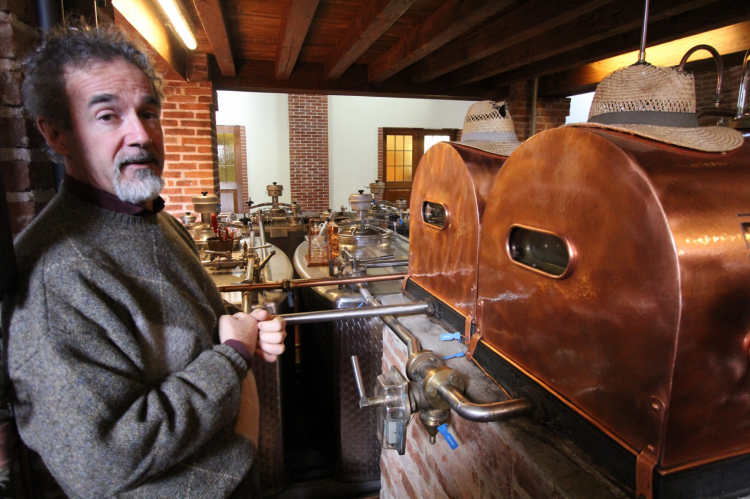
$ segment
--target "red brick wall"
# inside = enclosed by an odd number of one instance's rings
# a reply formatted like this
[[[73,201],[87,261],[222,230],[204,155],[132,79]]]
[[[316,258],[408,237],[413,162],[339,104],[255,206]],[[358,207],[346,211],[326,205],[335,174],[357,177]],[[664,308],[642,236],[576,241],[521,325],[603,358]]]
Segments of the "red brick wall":
[[[742,65],[724,69],[722,91],[721,95],[722,99],[721,108],[736,111],[736,107],[742,71]],[[708,72],[695,73],[697,108],[709,107],[713,106],[713,97],[716,89],[717,79],[717,71],[706,71]],[[715,125],[719,118],[715,117],[704,117],[698,120],[701,126],[708,126]],[[732,118],[724,118],[727,120]]]
[[[33,121],[25,118],[21,93],[21,75],[19,64],[25,54],[37,41],[37,32],[32,26],[30,7],[26,3],[0,1],[0,169],[7,197],[12,229],[14,236],[23,230],[54,196],[54,180],[52,163],[42,149],[44,142]]]
[[[176,216],[192,209],[191,197],[205,191],[211,194],[218,194],[219,179],[216,140],[216,99],[212,84],[208,79],[207,54],[194,54],[188,62],[188,82],[177,80],[166,80],[164,90],[166,97],[163,105],[162,122],[165,138],[166,159],[164,172],[165,186],[162,195],[166,202],[165,210]]]
[[[245,203],[249,197],[248,173],[247,156],[247,151],[246,130],[244,126],[239,126],[240,132],[241,151],[240,152],[239,164],[242,169],[242,191],[244,194],[245,199],[240,200],[241,210],[245,210],[247,206]]]
[[[290,184],[291,199],[302,204],[304,211],[321,211],[329,209],[329,162],[328,139],[328,97],[324,95],[289,94],[288,99],[289,116]]]
[[[384,181],[384,134],[382,126],[381,128],[378,128],[378,164],[377,177],[379,181]]]
[[[519,141],[523,141],[531,136],[531,106],[533,87],[533,80],[512,84],[508,98],[509,111],[514,122]],[[537,109],[536,133],[558,127],[565,124],[565,120],[570,111],[570,98],[556,98],[538,97],[536,111]]]

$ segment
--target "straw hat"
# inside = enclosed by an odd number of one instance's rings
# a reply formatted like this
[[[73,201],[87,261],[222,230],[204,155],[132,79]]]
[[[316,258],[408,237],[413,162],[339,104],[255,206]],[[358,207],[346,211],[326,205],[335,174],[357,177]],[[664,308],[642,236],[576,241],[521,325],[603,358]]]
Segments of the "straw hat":
[[[588,122],[568,125],[616,130],[648,138],[660,142],[706,152],[727,152],[740,147],[744,141],[741,133],[725,127],[699,127],[696,116],[696,98],[693,74],[678,69],[654,66],[647,64],[636,64],[617,70],[606,77],[598,84],[590,110]]]
[[[456,143],[496,154],[506,156],[510,155],[520,144],[517,137],[512,119],[508,111],[506,101],[481,101],[471,105],[466,115],[462,132],[461,140]]]

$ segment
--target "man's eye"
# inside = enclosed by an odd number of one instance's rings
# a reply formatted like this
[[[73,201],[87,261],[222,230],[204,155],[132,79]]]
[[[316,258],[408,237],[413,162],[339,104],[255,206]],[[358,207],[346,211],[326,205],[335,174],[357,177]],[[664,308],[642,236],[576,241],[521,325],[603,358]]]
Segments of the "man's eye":
[[[114,116],[116,115],[110,113],[106,114],[100,115],[98,119],[104,121],[111,121],[116,117]]]
[[[159,114],[151,112],[147,112],[143,115],[145,119],[152,120],[158,120],[159,118]]]

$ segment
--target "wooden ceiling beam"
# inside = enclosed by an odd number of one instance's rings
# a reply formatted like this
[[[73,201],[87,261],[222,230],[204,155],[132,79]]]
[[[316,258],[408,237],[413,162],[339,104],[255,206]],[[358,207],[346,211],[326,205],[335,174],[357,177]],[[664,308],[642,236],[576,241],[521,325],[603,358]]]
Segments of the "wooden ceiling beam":
[[[236,76],[236,70],[224,17],[219,0],[193,0],[196,9],[218,64],[219,69],[222,75],[232,77]]]
[[[483,85],[454,86],[447,77],[437,79],[427,84],[414,84],[406,73],[398,74],[381,83],[368,83],[367,64],[354,64],[337,80],[324,80],[323,75],[323,64],[317,63],[297,62],[295,69],[288,80],[278,80],[273,76],[274,61],[240,60],[237,67],[238,73],[236,78],[229,78],[214,74],[212,80],[216,90],[287,93],[301,93],[335,95],[349,95],[426,98],[462,100],[500,100],[507,97],[508,87],[490,88]]]
[[[381,82],[415,62],[423,58],[480,23],[497,14],[504,9],[513,4],[516,0],[448,0],[443,4],[431,15],[370,64],[368,69],[370,82]]]
[[[650,44],[646,51],[646,60],[656,65],[670,67],[678,64],[681,58],[688,49],[699,44],[708,44],[714,47],[723,55],[744,52],[750,44],[750,20],[737,24],[730,22],[731,26],[724,26],[719,29],[701,28],[698,33],[689,33],[693,36],[680,35],[659,40],[654,38],[655,43]],[[596,61],[571,70],[560,72],[540,80],[540,95],[570,95],[579,91],[595,87],[606,75],[619,68],[634,63],[637,59],[636,49],[629,53]],[[707,57],[707,52],[698,52],[691,59],[702,56]],[[744,15],[744,19],[750,19],[750,15]]]
[[[454,83],[460,85],[474,83],[537,61],[544,60],[565,52],[577,49],[632,30],[639,29],[642,24],[642,10],[634,8],[631,2],[618,2],[602,7],[582,16],[573,22],[562,25],[500,52],[473,63],[452,74]],[[664,0],[651,5],[649,24],[716,2],[717,0]]]
[[[286,0],[275,61],[275,78],[281,80],[289,79],[297,60],[319,2],[319,0]]]
[[[504,16],[485,26],[470,37],[442,49],[416,64],[411,72],[415,82],[426,82],[538,35],[612,2],[613,0],[590,0],[571,7],[571,0],[533,0],[521,5]]]
[[[540,95],[572,95],[577,83],[564,83],[568,79],[577,80],[576,72],[580,71],[583,66],[612,57],[628,53],[640,49],[641,29],[637,29],[603,40],[596,44],[579,48],[498,76],[488,81],[489,86],[500,86],[544,76],[540,82]],[[648,37],[648,45],[653,46],[727,26],[750,19],[747,0],[723,0],[718,3],[712,4],[666,19],[649,24]]]
[[[379,38],[383,35],[392,24],[401,17],[406,10],[413,4],[415,0],[366,0],[357,16],[352,22],[350,27],[332,51],[324,65],[324,79],[329,80],[334,80],[338,78]]]

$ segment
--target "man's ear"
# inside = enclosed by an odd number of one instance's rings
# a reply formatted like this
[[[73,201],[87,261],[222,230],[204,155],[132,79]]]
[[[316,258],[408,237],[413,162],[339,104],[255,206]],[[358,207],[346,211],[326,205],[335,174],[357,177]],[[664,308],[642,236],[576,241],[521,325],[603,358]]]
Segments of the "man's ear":
[[[69,156],[70,152],[67,141],[67,136],[62,127],[57,120],[51,119],[44,116],[38,116],[36,122],[37,126],[50,148],[55,152],[63,156]]]

